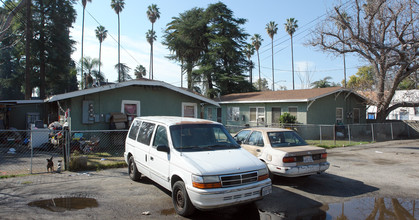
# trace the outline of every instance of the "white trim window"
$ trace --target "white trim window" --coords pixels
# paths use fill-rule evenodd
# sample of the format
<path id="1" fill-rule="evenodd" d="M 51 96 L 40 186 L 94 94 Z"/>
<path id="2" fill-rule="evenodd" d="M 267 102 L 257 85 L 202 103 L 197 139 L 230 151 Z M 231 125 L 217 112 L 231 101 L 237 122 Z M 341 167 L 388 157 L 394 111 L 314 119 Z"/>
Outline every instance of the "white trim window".
<path id="1" fill-rule="evenodd" d="M 123 113 L 127 115 L 127 119 L 130 126 L 134 118 L 140 116 L 140 101 L 128 100 L 122 100 L 121 105 L 121 113 Z"/>
<path id="2" fill-rule="evenodd" d="M 336 124 L 338 124 L 343 123 L 343 108 L 336 108 Z"/>
<path id="3" fill-rule="evenodd" d="M 197 117 L 197 103 L 192 103 L 182 102 L 182 117 L 198 118 Z"/>
<path id="4" fill-rule="evenodd" d="M 227 120 L 230 121 L 239 121 L 240 111 L 240 107 L 227 107 Z"/>
<path id="5" fill-rule="evenodd" d="M 298 107 L 296 106 L 292 106 L 288 108 L 288 111 L 290 115 L 295 116 L 296 119 L 298 119 L 297 116 L 298 111 Z"/>
<path id="6" fill-rule="evenodd" d="M 355 124 L 359 124 L 360 122 L 360 109 L 358 108 L 354 108 L 353 111 L 353 123 Z"/>
<path id="7" fill-rule="evenodd" d="M 249 120 L 252 122 L 256 122 L 264 123 L 265 121 L 265 108 L 263 107 L 251 107 L 249 108 L 250 114 Z"/>
<path id="8" fill-rule="evenodd" d="M 208 108 L 207 111 L 207 119 L 212 120 L 213 120 L 213 108 Z"/>

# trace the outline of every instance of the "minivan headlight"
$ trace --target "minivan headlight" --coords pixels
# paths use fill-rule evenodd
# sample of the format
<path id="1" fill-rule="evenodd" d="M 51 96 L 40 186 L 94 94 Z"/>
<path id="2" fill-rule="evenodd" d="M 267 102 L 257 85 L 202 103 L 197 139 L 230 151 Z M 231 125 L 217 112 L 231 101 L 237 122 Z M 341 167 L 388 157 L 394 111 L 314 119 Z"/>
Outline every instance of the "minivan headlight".
<path id="1" fill-rule="evenodd" d="M 261 181 L 269 178 L 269 173 L 267 168 L 262 168 L 264 169 L 259 169 L 258 172 L 258 181 Z"/>
<path id="2" fill-rule="evenodd" d="M 204 176 L 192 175 L 192 183 L 193 187 L 203 189 L 218 188 L 222 188 L 220 180 L 218 176 Z"/>

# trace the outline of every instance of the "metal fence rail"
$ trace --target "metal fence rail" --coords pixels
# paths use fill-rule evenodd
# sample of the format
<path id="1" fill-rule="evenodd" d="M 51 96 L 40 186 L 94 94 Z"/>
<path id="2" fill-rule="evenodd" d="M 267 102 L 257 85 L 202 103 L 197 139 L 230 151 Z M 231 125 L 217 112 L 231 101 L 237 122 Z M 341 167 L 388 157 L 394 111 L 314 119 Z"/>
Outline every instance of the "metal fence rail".
<path id="1" fill-rule="evenodd" d="M 303 138 L 320 144 L 325 141 L 345 141 L 349 143 L 354 142 L 377 142 L 401 139 L 412 139 L 419 138 L 419 122 L 397 122 L 395 123 L 382 123 L 360 124 L 338 125 L 313 125 L 291 124 L 279 124 L 269 125 L 269 127 L 276 127 L 292 129 L 298 132 Z M 230 133 L 234 134 L 247 127 L 241 126 L 226 126 Z M 268 125 L 264 126 L 268 128 Z"/>
<path id="2" fill-rule="evenodd" d="M 67 170 L 71 168 L 78 168 L 81 170 L 84 168 L 93 169 L 108 166 L 109 164 L 122 163 L 124 150 L 125 138 L 127 130 L 111 130 L 89 131 L 57 131 L 46 129 L 36 129 L 34 130 L 0 130 L 0 176 L 6 176 L 26 174 L 32 174 L 47 173 L 47 159 L 53 157 L 54 171 L 57 171 L 59 164 L 62 170 Z M 80 165 L 85 167 L 76 167 Z M 75 167 L 70 166 L 75 165 Z"/>

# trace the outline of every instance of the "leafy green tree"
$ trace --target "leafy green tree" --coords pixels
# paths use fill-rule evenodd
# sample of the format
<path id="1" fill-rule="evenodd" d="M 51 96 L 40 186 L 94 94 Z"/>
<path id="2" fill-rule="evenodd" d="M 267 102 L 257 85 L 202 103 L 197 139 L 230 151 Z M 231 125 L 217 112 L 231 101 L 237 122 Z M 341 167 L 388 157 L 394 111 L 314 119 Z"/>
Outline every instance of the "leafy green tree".
<path id="1" fill-rule="evenodd" d="M 350 76 L 346 86 L 354 90 L 361 91 L 370 91 L 374 90 L 375 86 L 374 79 L 374 74 L 373 72 L 374 70 L 372 66 L 363 66 L 359 68 L 358 67 L 358 72 L 354 75 Z"/>
<path id="2" fill-rule="evenodd" d="M 251 37 L 252 45 L 254 46 L 257 53 L 258 61 L 259 78 L 259 80 L 257 81 L 262 82 L 260 81 L 261 79 L 260 62 L 259 51 L 259 49 L 262 43 L 263 39 L 262 39 L 260 34 L 255 34 Z M 259 88 L 259 90 L 262 90 L 262 88 L 260 84 L 259 83 L 258 87 L 254 86 L 257 88 Z"/>
<path id="3" fill-rule="evenodd" d="M 205 77 L 208 83 L 209 92 L 209 96 L 214 97 L 215 95 L 213 91 L 219 90 L 222 95 L 232 93 L 251 91 L 253 91 L 253 86 L 245 78 L 247 77 L 243 74 L 247 69 L 247 63 L 246 58 L 243 52 L 246 44 L 245 41 L 248 35 L 241 26 L 245 24 L 246 19 L 240 18 L 235 18 L 232 11 L 224 4 L 221 2 L 209 5 L 205 11 L 206 17 L 208 20 L 208 48 L 203 58 L 200 63 L 200 68 L 205 69 Z"/>
<path id="4" fill-rule="evenodd" d="M 171 55 L 168 56 L 169 59 L 177 61 L 181 63 L 181 68 L 186 70 L 187 78 L 187 89 L 192 90 L 193 86 L 192 73 L 193 69 L 198 63 L 208 44 L 208 39 L 206 38 L 207 30 L 207 23 L 204 17 L 204 9 L 200 8 L 194 8 L 192 9 L 180 14 L 179 17 L 174 17 L 172 21 L 168 23 L 165 32 L 163 43 L 171 52 Z"/>
<path id="5" fill-rule="evenodd" d="M 120 13 L 124 8 L 125 4 L 124 0 L 111 0 L 111 8 L 114 10 L 118 17 L 118 62 L 116 65 L 118 68 L 118 82 L 122 82 L 120 80 L 124 78 L 124 77 L 121 76 L 121 72 L 122 70 L 118 67 L 122 67 L 123 66 L 120 62 Z"/>
<path id="6" fill-rule="evenodd" d="M 292 66 L 292 76 L 293 86 L 293 90 L 295 89 L 294 76 L 294 66 L 293 49 L 293 35 L 298 27 L 297 23 L 298 21 L 294 18 L 290 18 L 286 20 L 285 27 L 286 32 L 290 35 L 291 41 L 291 48 Z"/>
<path id="7" fill-rule="evenodd" d="M 268 34 L 271 39 L 271 43 L 272 61 L 272 90 L 275 91 L 274 84 L 275 80 L 274 79 L 274 58 L 273 47 L 273 43 L 274 35 L 278 34 L 277 33 L 278 28 L 276 23 L 274 21 L 270 21 L 265 27 Z"/>
<path id="8" fill-rule="evenodd" d="M 101 50 L 102 42 L 107 38 L 107 34 L 108 30 L 106 30 L 104 26 L 101 25 L 97 27 L 95 31 L 96 37 L 99 41 L 100 45 L 99 50 L 99 75 L 101 75 Z"/>
<path id="9" fill-rule="evenodd" d="M 156 39 L 156 35 L 154 29 L 154 24 L 156 20 L 160 18 L 160 14 L 159 9 L 156 4 L 151 4 L 153 5 L 148 6 L 147 15 L 148 18 L 152 24 L 152 27 L 151 31 L 155 37 L 153 37 L 147 38 L 147 40 L 150 44 L 151 45 L 150 60 L 150 69 L 149 73 L 152 80 L 154 78 L 153 63 L 153 41 L 157 40 Z"/>
<path id="10" fill-rule="evenodd" d="M 257 82 L 254 83 L 254 87 L 257 88 L 262 88 L 258 90 L 261 91 L 270 91 L 268 84 L 268 82 L 266 78 L 261 78 L 263 79 L 258 79 Z"/>
<path id="11" fill-rule="evenodd" d="M 134 70 L 134 74 L 136 77 L 136 79 L 140 79 L 145 77 L 146 75 L 146 68 L 142 65 L 138 65 Z"/>

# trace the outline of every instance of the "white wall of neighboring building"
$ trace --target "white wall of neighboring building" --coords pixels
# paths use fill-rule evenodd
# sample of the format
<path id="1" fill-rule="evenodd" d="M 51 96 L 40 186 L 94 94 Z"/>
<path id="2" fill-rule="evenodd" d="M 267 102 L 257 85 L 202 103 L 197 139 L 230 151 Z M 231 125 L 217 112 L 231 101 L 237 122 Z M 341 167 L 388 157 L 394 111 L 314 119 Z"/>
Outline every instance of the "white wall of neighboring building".
<path id="1" fill-rule="evenodd" d="M 395 109 L 391 112 L 390 113 L 387 117 L 388 120 L 414 120 L 419 121 L 419 107 L 403 107 Z M 397 90 L 392 100 L 392 105 L 393 103 L 408 102 L 419 102 L 419 90 Z M 375 119 L 375 117 L 377 110 L 376 106 L 369 106 L 367 109 L 367 119 Z M 374 116 L 374 118 L 371 117 Z"/>

